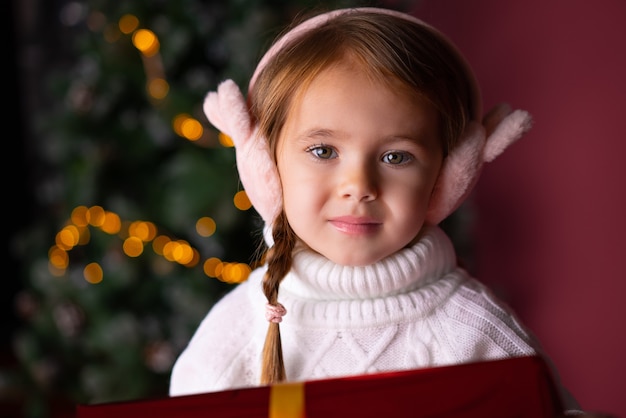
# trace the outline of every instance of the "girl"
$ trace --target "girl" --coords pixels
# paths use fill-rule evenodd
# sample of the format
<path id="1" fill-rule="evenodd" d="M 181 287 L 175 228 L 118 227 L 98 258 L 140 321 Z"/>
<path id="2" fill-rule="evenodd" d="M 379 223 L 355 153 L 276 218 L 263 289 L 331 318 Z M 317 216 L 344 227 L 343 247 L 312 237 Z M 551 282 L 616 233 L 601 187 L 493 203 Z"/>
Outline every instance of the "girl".
<path id="1" fill-rule="evenodd" d="M 212 308 L 172 370 L 170 394 L 179 395 L 298 380 L 305 380 L 437 366 L 535 354 L 541 350 L 531 335 L 503 303 L 458 265 L 451 241 L 437 225 L 460 205 L 476 181 L 483 163 L 493 159 L 532 125 L 529 114 L 499 106 L 482 120 L 481 100 L 474 76 L 457 50 L 441 33 L 412 16 L 380 8 L 340 9 L 308 19 L 282 36 L 263 57 L 251 80 L 247 103 L 232 81 L 226 81 L 207 96 L 204 109 L 209 121 L 235 140 L 239 175 L 249 198 L 265 222 L 265 239 L 269 247 L 265 264 Z"/>

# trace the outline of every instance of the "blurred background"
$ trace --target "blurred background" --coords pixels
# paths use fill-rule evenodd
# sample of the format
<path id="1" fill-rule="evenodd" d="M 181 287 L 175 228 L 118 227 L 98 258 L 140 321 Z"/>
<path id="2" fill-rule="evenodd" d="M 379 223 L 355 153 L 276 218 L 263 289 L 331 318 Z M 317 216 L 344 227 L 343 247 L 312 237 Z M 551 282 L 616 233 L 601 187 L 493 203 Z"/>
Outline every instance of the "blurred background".
<path id="1" fill-rule="evenodd" d="M 23 0 L 3 3 L 6 60 L 5 147 L 3 154 L 5 244 L 1 292 L 0 417 L 73 417 L 75 403 L 97 403 L 167 395 L 170 368 L 210 306 L 254 269 L 259 239 L 259 222 L 238 182 L 231 143 L 209 125 L 200 109 L 204 95 L 226 77 L 245 87 L 258 59 L 273 37 L 298 14 L 318 9 L 364 5 L 380 5 L 411 13 L 441 29 L 460 47 L 475 70 L 483 91 L 486 110 L 503 100 L 533 113 L 536 125 L 527 136 L 484 170 L 483 178 L 469 201 L 445 225 L 470 271 L 493 288 L 536 334 L 560 371 L 563 382 L 586 409 L 626 416 L 624 393 L 626 372 L 625 281 L 623 263 L 626 202 L 623 115 L 626 104 L 626 56 L 624 52 L 626 3 L 614 0 L 591 4 L 583 1 L 418 0 L 410 1 L 179 0 L 175 1 Z"/>

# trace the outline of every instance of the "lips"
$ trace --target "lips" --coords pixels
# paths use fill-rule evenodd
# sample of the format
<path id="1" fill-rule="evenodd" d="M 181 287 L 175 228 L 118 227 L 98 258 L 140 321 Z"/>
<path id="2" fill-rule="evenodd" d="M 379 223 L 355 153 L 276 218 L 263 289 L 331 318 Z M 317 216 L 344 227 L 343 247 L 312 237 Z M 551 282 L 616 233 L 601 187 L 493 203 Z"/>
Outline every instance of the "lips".
<path id="1" fill-rule="evenodd" d="M 374 233 L 380 230 L 382 226 L 382 222 L 379 221 L 372 218 L 366 217 L 344 216 L 340 217 L 329 219 L 329 223 L 339 231 L 351 235 L 365 235 Z"/>

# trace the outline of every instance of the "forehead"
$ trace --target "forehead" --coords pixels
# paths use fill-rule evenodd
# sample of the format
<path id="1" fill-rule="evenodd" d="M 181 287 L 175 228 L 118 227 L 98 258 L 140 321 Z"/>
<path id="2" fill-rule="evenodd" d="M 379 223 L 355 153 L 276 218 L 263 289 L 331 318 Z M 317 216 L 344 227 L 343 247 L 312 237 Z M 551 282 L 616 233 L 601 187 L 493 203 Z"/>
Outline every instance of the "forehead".
<path id="1" fill-rule="evenodd" d="M 383 88 L 404 99 L 415 102 L 421 102 L 425 100 L 431 102 L 429 98 L 421 91 L 414 86 L 396 76 L 382 66 L 373 65 L 362 57 L 351 51 L 344 51 L 327 62 L 323 65 L 313 70 L 304 78 L 295 91 L 291 101 L 291 106 L 301 100 L 303 95 L 309 90 L 310 86 L 320 79 L 327 77 L 329 73 L 345 73 L 356 74 L 367 80 L 368 84 L 363 86 L 363 88 Z"/>
<path id="2" fill-rule="evenodd" d="M 340 139 L 351 139 L 376 138 L 385 142 L 393 138 L 411 139 L 420 142 L 426 139 L 432 144 L 438 143 L 438 113 L 428 101 L 382 82 L 377 79 L 373 79 L 351 66 L 340 65 L 330 67 L 314 78 L 291 105 L 281 135 L 282 139 L 291 138 L 307 138 L 313 133 L 329 138 Z"/>

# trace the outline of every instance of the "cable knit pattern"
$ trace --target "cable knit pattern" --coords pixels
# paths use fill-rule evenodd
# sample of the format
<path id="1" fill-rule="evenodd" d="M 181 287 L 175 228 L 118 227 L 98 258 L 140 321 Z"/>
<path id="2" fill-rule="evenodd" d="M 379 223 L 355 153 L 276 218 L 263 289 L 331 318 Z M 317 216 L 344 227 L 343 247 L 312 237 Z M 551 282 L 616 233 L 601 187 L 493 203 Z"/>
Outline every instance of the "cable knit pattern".
<path id="1" fill-rule="evenodd" d="M 293 269 L 280 285 L 279 300 L 289 312 L 280 324 L 288 380 L 304 380 L 425 367 L 532 354 L 536 352 L 532 338 L 518 322 L 506 306 L 497 300 L 488 289 L 457 267 L 453 246 L 443 231 L 435 226 L 428 226 L 416 244 L 371 266 L 353 267 L 336 265 L 317 253 L 300 247 L 295 251 Z M 229 293 L 213 307 L 174 366 L 170 390 L 171 396 L 258 385 L 260 357 L 267 327 L 264 315 L 266 301 L 260 288 L 265 266 L 253 272 L 248 280 Z"/>

